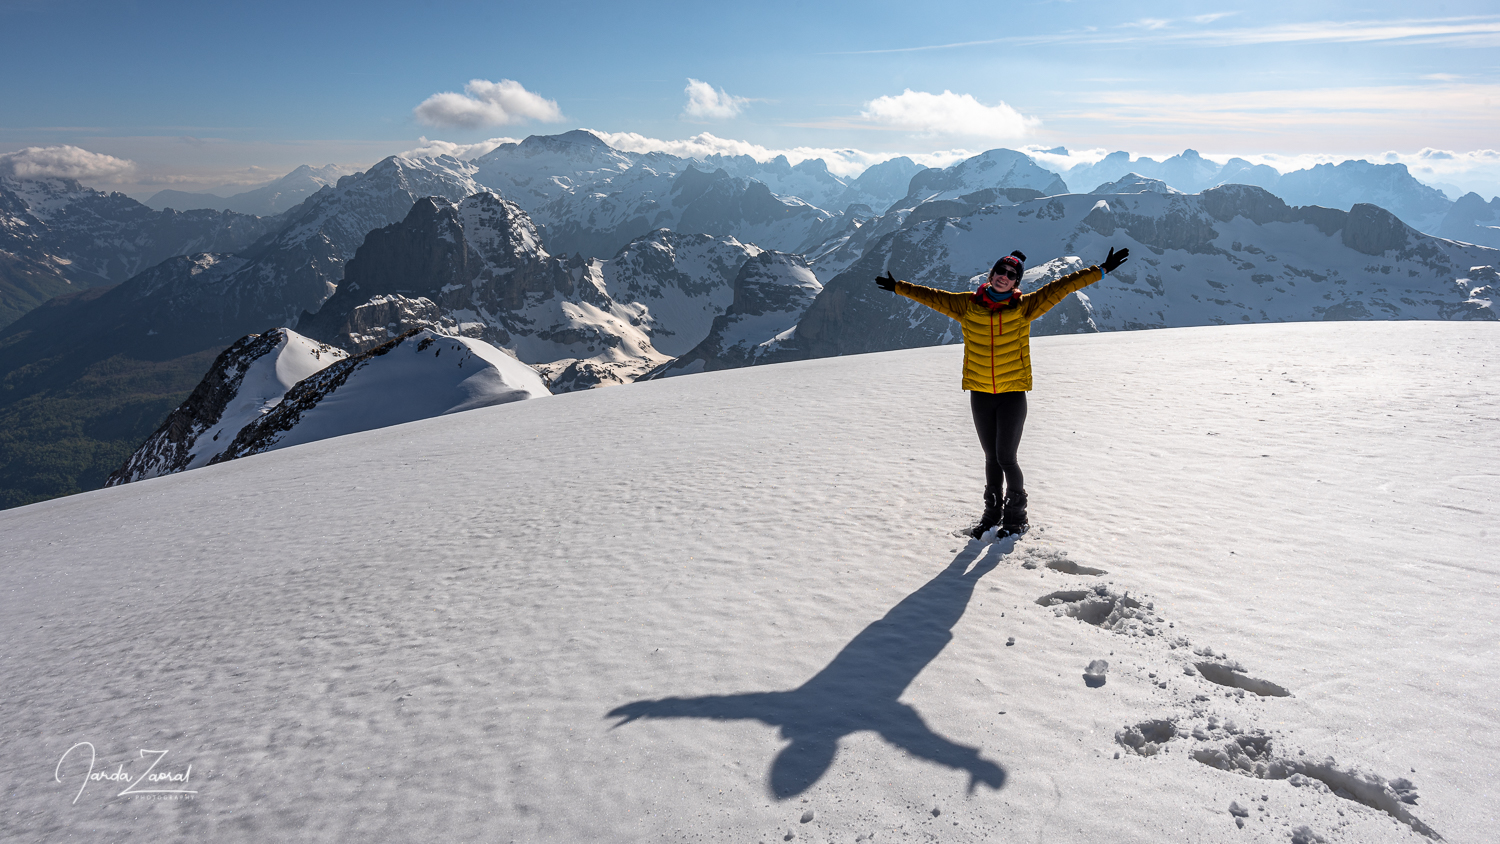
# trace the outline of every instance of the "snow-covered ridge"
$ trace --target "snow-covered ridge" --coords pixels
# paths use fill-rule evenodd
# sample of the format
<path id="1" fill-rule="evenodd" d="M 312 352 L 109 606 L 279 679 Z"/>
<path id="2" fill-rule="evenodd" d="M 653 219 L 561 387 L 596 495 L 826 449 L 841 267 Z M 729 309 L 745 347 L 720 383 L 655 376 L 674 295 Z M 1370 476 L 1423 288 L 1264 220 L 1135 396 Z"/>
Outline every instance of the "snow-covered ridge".
<path id="1" fill-rule="evenodd" d="M 204 466 L 223 453 L 241 430 L 276 407 L 291 387 L 331 364 L 349 356 L 343 350 L 311 340 L 282 327 L 260 335 L 247 335 L 222 353 L 189 398 L 170 414 L 158 430 L 105 482 L 108 487 Z"/>
<path id="2" fill-rule="evenodd" d="M 484 341 L 462 337 L 446 337 L 425 329 L 413 329 L 359 356 L 338 361 L 293 385 L 273 409 L 248 423 L 210 463 L 220 463 L 244 456 L 438 416 L 550 395 L 549 391 L 535 371 Z"/>

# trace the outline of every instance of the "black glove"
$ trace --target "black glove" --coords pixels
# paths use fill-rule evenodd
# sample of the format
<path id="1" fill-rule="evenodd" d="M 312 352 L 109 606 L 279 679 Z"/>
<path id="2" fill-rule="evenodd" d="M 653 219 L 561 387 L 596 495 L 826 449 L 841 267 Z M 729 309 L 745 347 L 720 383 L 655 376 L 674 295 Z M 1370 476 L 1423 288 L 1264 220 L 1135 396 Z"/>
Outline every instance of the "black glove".
<path id="1" fill-rule="evenodd" d="M 885 275 L 876 277 L 875 281 L 880 289 L 892 292 L 895 290 L 896 281 L 887 269 Z"/>
<path id="2" fill-rule="evenodd" d="M 1111 247 L 1108 255 L 1102 265 L 1103 272 L 1108 273 L 1112 272 L 1128 260 L 1129 252 L 1128 248 L 1121 249 L 1117 252 Z"/>

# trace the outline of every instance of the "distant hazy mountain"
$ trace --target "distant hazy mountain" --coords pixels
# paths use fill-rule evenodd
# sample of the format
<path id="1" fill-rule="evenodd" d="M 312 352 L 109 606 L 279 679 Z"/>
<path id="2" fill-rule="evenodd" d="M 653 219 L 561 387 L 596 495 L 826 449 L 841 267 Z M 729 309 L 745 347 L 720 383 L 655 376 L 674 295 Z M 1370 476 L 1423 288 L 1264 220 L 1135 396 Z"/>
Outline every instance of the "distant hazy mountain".
<path id="1" fill-rule="evenodd" d="M 1198 193 L 1206 189 L 1228 183 L 1249 184 L 1272 189 L 1280 176 L 1279 171 L 1266 165 L 1254 165 L 1244 159 L 1233 158 L 1223 166 L 1204 158 L 1195 150 L 1190 149 L 1160 162 L 1145 156 L 1132 160 L 1129 153 L 1121 151 L 1111 153 L 1097 163 L 1074 166 L 1064 174 L 1071 188 L 1080 192 L 1092 186 L 1112 183 L 1129 174 L 1159 180 L 1182 193 Z"/>
<path id="2" fill-rule="evenodd" d="M 1420 231 L 1435 233 L 1452 204 L 1445 194 L 1422 183 L 1410 175 L 1404 164 L 1374 164 L 1361 160 L 1352 160 L 1336 164 L 1321 164 L 1309 169 L 1287 172 L 1278 181 L 1271 191 L 1292 205 L 1315 205 L 1346 210 L 1359 203 L 1378 205 Z"/>
<path id="3" fill-rule="evenodd" d="M 232 212 L 212 211 L 156 211 L 120 193 L 108 194 L 81 186 L 76 180 L 53 178 L 34 180 L 0 176 L 0 329 L 50 297 L 95 286 L 117 284 L 149 267 L 176 255 L 206 251 L 232 252 L 244 248 L 271 230 L 275 221 Z"/>
<path id="4" fill-rule="evenodd" d="M 1065 172 L 1067 180 L 1075 190 L 1085 190 L 1091 185 L 1108 185 L 1130 173 L 1160 181 L 1184 193 L 1197 193 L 1217 185 L 1246 184 L 1265 188 L 1291 205 L 1315 205 L 1347 211 L 1359 203 L 1378 205 L 1420 231 L 1436 234 L 1451 204 L 1443 192 L 1419 182 L 1403 164 L 1373 164 L 1358 159 L 1280 174 L 1273 168 L 1234 158 L 1222 166 L 1203 158 L 1191 148 L 1160 163 L 1145 157 L 1132 161 L 1128 153 L 1116 151 L 1093 165 L 1080 165 Z"/>
<path id="5" fill-rule="evenodd" d="M 578 130 L 555 136 L 532 136 L 519 143 L 503 145 L 474 161 L 476 181 L 517 204 L 536 224 L 548 249 L 558 255 L 609 256 L 634 239 L 658 228 L 736 238 L 768 249 L 797 250 L 825 238 L 839 227 L 838 214 L 790 192 L 795 191 L 820 197 L 865 195 L 829 174 L 821 162 L 790 167 L 783 158 L 762 165 L 746 157 L 711 157 L 706 163 L 659 153 L 632 153 L 615 150 L 590 132 Z M 884 184 L 877 177 L 864 187 Z"/>
<path id="6" fill-rule="evenodd" d="M 1089 192 L 1090 194 L 1101 195 L 1143 193 L 1181 194 L 1182 192 L 1172 187 L 1165 182 L 1158 179 L 1148 178 L 1132 172 L 1126 174 L 1117 180 L 1100 186 Z"/>
<path id="7" fill-rule="evenodd" d="M 287 175 L 261 186 L 225 197 L 210 193 L 195 193 L 172 190 L 162 190 L 146 200 L 144 204 L 157 209 L 173 208 L 178 210 L 201 209 L 216 209 L 263 216 L 273 216 L 294 207 L 323 187 L 335 185 L 339 178 L 352 172 L 350 168 L 330 164 L 316 168 L 303 164 Z"/>
<path id="8" fill-rule="evenodd" d="M 1493 247 L 1500 248 L 1500 197 L 1493 198 L 1487 203 L 1476 193 L 1470 192 L 1457 199 L 1450 208 L 1435 233 L 1446 238 Z"/>

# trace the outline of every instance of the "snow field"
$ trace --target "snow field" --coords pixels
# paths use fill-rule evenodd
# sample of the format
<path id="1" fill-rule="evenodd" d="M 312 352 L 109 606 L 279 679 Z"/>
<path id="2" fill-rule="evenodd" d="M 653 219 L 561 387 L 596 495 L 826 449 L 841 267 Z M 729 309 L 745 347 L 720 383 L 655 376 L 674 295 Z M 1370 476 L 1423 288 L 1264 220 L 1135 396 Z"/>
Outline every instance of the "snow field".
<path id="1" fill-rule="evenodd" d="M 1019 542 L 978 545 L 949 534 L 977 514 L 982 473 L 953 346 L 726 371 L 497 406 L 371 431 L 0 513 L 8 729 L 0 736 L 5 840 L 208 838 L 214 840 L 851 840 L 1285 841 L 1303 825 L 1332 842 L 1427 841 L 1410 823 L 1329 790 L 1319 778 L 1261 779 L 1203 763 L 1239 735 L 1352 791 L 1388 789 L 1410 815 L 1451 841 L 1484 841 L 1495 820 L 1500 696 L 1493 671 L 1496 570 L 1487 530 L 1496 522 L 1497 329 L 1488 323 L 1330 323 L 1224 327 L 1033 338 L 1036 379 L 1022 452 L 1035 529 Z M 192 800 L 131 800 L 99 781 L 70 804 L 85 769 L 74 755 L 54 782 L 59 757 L 80 740 L 98 746 L 98 770 L 144 770 L 139 748 L 168 749 L 165 768 L 192 766 Z M 1241 666 L 1236 674 L 1290 691 L 1284 698 L 1211 682 L 1197 664 Z M 1109 662 L 1104 684 L 1091 688 L 1082 673 L 1095 659 Z M 1402 777 L 1414 783 L 1421 801 L 1401 804 Z"/>

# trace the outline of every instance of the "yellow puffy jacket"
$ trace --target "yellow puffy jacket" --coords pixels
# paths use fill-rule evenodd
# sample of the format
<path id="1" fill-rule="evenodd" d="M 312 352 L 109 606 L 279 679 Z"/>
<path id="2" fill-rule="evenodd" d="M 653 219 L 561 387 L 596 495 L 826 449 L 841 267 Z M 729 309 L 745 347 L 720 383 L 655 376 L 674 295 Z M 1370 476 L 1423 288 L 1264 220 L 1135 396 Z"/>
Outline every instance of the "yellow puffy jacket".
<path id="1" fill-rule="evenodd" d="M 1030 293 L 1023 293 L 1014 304 L 994 311 L 974 299 L 974 292 L 951 292 L 900 281 L 896 283 L 895 292 L 957 320 L 962 327 L 965 349 L 962 389 L 988 393 L 1031 390 L 1033 385 L 1029 351 L 1030 323 L 1059 303 L 1069 294 L 1103 278 L 1103 271 L 1096 265 L 1057 279 Z"/>

